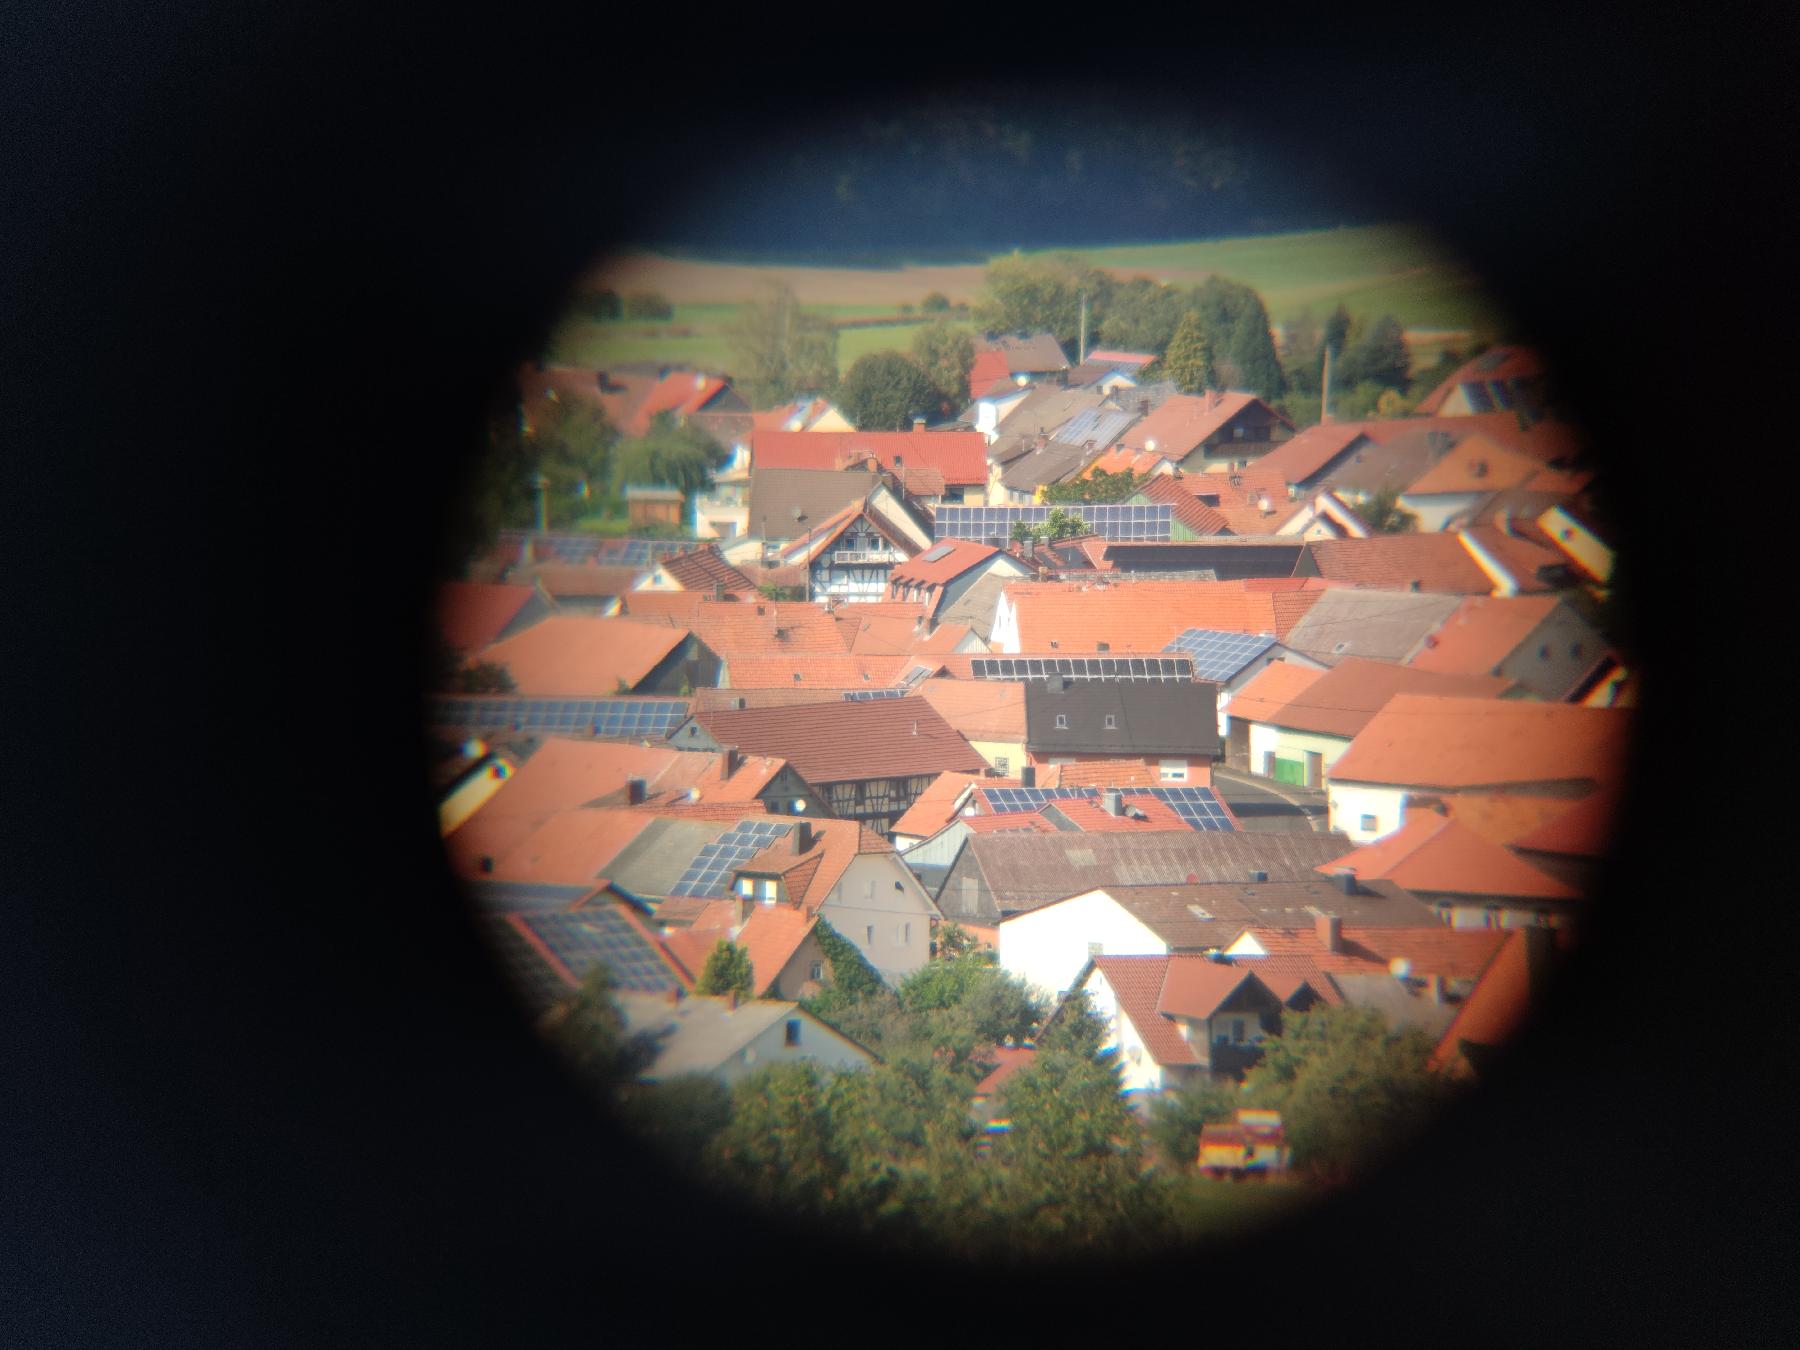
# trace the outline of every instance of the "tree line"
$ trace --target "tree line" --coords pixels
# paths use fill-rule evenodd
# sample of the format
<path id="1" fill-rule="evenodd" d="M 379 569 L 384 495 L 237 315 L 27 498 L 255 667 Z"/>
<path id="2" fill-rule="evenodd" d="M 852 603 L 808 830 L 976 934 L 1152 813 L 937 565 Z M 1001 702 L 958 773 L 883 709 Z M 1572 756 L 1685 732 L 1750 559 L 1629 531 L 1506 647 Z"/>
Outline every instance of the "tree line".
<path id="1" fill-rule="evenodd" d="M 1201 1177 L 1194 1168 L 1199 1128 L 1252 1104 L 1282 1109 L 1299 1171 L 1338 1180 L 1405 1139 L 1445 1098 L 1446 1087 L 1425 1066 L 1431 1043 L 1415 1031 L 1394 1032 L 1373 1012 L 1335 1008 L 1293 1015 L 1242 1084 L 1208 1083 L 1158 1101 L 1146 1121 L 1130 1108 L 1106 1025 L 1078 993 L 1053 1010 L 948 924 L 929 964 L 890 989 L 847 942 L 820 923 L 834 981 L 802 1006 L 879 1057 L 873 1068 L 834 1073 L 802 1061 L 765 1067 L 728 1088 L 707 1077 L 638 1081 L 654 1051 L 628 1036 L 602 971 L 591 975 L 553 1030 L 574 1063 L 625 1123 L 683 1172 L 795 1215 L 908 1250 L 1013 1261 L 1084 1252 L 1145 1256 L 1290 1199 L 1292 1187 L 1276 1187 L 1256 1196 Z M 996 1109 L 1010 1128 L 989 1137 L 970 1109 L 975 1087 L 995 1065 L 994 1045 L 1035 1045 L 1033 1060 L 1003 1083 Z M 748 988 L 747 962 L 722 943 L 696 989 Z"/>

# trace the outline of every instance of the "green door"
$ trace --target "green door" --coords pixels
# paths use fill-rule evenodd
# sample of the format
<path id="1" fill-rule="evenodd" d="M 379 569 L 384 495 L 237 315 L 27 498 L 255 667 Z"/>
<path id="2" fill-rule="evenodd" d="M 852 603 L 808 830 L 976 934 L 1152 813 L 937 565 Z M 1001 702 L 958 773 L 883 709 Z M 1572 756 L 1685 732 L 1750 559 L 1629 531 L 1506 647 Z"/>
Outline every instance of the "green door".
<path id="1" fill-rule="evenodd" d="M 1306 777 L 1304 761 L 1276 757 L 1274 761 L 1274 779 L 1278 782 L 1304 786 Z"/>

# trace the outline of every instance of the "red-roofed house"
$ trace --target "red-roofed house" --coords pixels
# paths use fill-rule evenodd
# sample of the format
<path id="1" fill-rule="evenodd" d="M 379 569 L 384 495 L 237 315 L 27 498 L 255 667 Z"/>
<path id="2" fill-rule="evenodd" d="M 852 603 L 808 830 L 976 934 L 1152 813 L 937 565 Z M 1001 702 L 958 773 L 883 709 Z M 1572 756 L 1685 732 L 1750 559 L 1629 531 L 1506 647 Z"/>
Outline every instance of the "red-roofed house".
<path id="1" fill-rule="evenodd" d="M 809 568 L 811 597 L 856 602 L 881 600 L 888 597 L 888 583 L 893 567 L 922 551 L 909 533 L 887 517 L 871 500 L 858 500 L 808 529 L 807 534 L 786 546 L 779 555 L 780 565 Z"/>
<path id="2" fill-rule="evenodd" d="M 1211 390 L 1199 395 L 1175 395 L 1124 432 L 1116 442 L 1119 449 L 1151 452 L 1174 459 L 1184 472 L 1199 472 L 1215 466 L 1229 466 L 1255 459 L 1293 434 L 1292 423 L 1253 394 Z"/>
<path id="3" fill-rule="evenodd" d="M 1453 1078 L 1474 1079 L 1487 1066 L 1493 1053 L 1515 1034 L 1536 1005 L 1541 1005 L 1563 935 L 1544 929 L 1530 928 L 1511 933 L 1451 1022 L 1429 1060 L 1430 1067 Z"/>
<path id="4" fill-rule="evenodd" d="M 1504 677 L 1427 672 L 1400 665 L 1358 657 L 1345 657 L 1340 663 L 1309 681 L 1271 709 L 1259 686 L 1265 682 L 1271 693 L 1277 683 L 1295 683 L 1286 671 L 1273 679 L 1267 678 L 1278 666 L 1268 667 L 1233 699 L 1229 721 L 1245 726 L 1247 762 L 1252 771 L 1282 782 L 1317 788 L 1360 731 L 1395 694 L 1405 692 L 1467 698 L 1499 697 L 1512 686 Z M 1253 694 L 1253 704 L 1242 702 L 1245 692 Z"/>
<path id="5" fill-rule="evenodd" d="M 1466 437 L 1406 486 L 1398 501 L 1417 516 L 1420 530 L 1433 532 L 1445 529 L 1451 522 L 1466 515 L 1496 493 L 1521 486 L 1543 470 L 1537 459 L 1509 448 L 1477 432 Z"/>
<path id="6" fill-rule="evenodd" d="M 931 470 L 941 477 L 938 495 L 923 487 L 912 495 L 953 503 L 982 500 L 988 477 L 986 439 L 976 431 L 916 432 L 794 432 L 757 430 L 751 437 L 752 464 L 756 468 L 841 470 L 870 457 L 903 482 L 909 470 Z"/>
<path id="7" fill-rule="evenodd" d="M 985 578 L 1024 579 L 1032 570 L 1017 558 L 990 545 L 967 540 L 950 539 L 937 542 L 933 546 L 889 571 L 888 595 L 891 599 L 918 602 L 933 619 L 946 611 Z"/>
<path id="8" fill-rule="evenodd" d="M 594 697 L 622 693 L 673 693 L 717 681 L 719 658 L 685 628 L 614 618 L 555 615 L 486 648 L 479 659 L 505 667 L 520 695 L 547 697 Z"/>
<path id="9" fill-rule="evenodd" d="M 1456 928 L 1508 928 L 1526 926 L 1562 926 L 1571 920 L 1582 897 L 1578 889 L 1532 866 L 1502 844 L 1486 838 L 1455 818 L 1415 807 L 1398 830 L 1318 868 L 1328 874 L 1347 867 L 1361 880 L 1390 880 L 1437 907 L 1447 923 Z"/>
<path id="10" fill-rule="evenodd" d="M 1405 823 L 1407 798 L 1504 790 L 1582 798 L 1601 786 L 1615 785 L 1622 771 L 1631 715 L 1622 710 L 1500 699 L 1465 699 L 1401 693 L 1393 697 L 1361 731 L 1327 776 L 1331 828 L 1361 844 L 1385 837 Z"/>
<path id="11" fill-rule="evenodd" d="M 1117 1048 L 1124 1089 L 1127 1094 L 1168 1092 L 1211 1079 L 1237 1080 L 1260 1055 L 1260 1042 L 1279 1031 L 1283 1003 L 1255 972 L 1192 954 L 1129 956 L 1095 955 L 1073 985 L 1086 992 L 1094 1012 L 1108 1023 L 1108 1045 Z"/>
<path id="12" fill-rule="evenodd" d="M 1557 595 L 1539 596 L 1469 597 L 1427 638 L 1407 663 L 1415 669 L 1447 673 L 1503 675 L 1541 699 L 1578 702 L 1620 668 L 1603 635 Z"/>
<path id="13" fill-rule="evenodd" d="M 1015 583 L 1003 589 L 989 645 L 998 653 L 1159 653 L 1186 628 L 1202 628 L 1245 633 L 1266 633 L 1282 640 L 1318 598 L 1319 591 L 1259 589 L 1244 582 L 1156 581 L 1144 580 L 1113 585 L 1087 581 Z"/>
<path id="14" fill-rule="evenodd" d="M 440 636 L 449 649 L 461 656 L 472 655 L 498 641 L 519 632 L 555 612 L 555 606 L 538 586 L 455 582 L 439 587 L 437 614 Z"/>
<path id="15" fill-rule="evenodd" d="M 756 596 L 755 587 L 748 576 L 725 560 L 716 544 L 663 558 L 633 587 L 633 591 L 689 591 L 721 598 L 728 596 L 749 599 Z"/>
<path id="16" fill-rule="evenodd" d="M 1490 349 L 1461 366 L 1416 406 L 1418 415 L 1451 417 L 1533 407 L 1542 400 L 1545 370 L 1540 356 L 1528 347 L 1503 346 Z"/>
<path id="17" fill-rule="evenodd" d="M 1327 578 L 1376 588 L 1472 595 L 1508 595 L 1553 590 L 1565 580 L 1564 560 L 1552 551 L 1491 526 L 1477 526 L 1450 533 L 1415 533 L 1309 541 L 1296 565 L 1295 576 Z"/>

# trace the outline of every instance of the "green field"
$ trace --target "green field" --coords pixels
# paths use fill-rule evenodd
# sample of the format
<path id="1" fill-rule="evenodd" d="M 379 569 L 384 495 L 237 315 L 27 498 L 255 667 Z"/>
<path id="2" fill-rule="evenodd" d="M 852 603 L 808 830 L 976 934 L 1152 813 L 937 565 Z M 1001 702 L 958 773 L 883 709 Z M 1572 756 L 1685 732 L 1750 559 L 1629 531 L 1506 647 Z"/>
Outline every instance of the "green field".
<path id="1" fill-rule="evenodd" d="M 1390 314 L 1415 333 L 1415 366 L 1430 364 L 1446 333 L 1502 328 L 1505 315 L 1465 265 L 1435 240 L 1409 226 L 1386 225 L 1203 241 L 1089 248 L 1073 251 L 1125 279 L 1139 274 L 1185 286 L 1216 273 L 1256 288 L 1277 325 L 1289 322 L 1307 310 L 1320 320 L 1340 302 L 1354 313 Z M 638 259 L 638 283 L 662 290 L 676 300 L 672 320 L 567 321 L 554 332 L 545 354 L 552 362 L 588 366 L 643 360 L 682 361 L 703 369 L 729 370 L 732 355 L 726 329 L 741 307 L 730 298 L 753 293 L 762 284 L 777 279 L 793 283 L 807 310 L 839 319 L 893 314 L 935 289 L 970 300 L 980 292 L 982 267 L 919 266 L 882 270 L 818 267 L 803 269 L 741 261 L 713 262 L 652 256 Z M 840 371 L 867 352 L 908 348 L 921 323 L 843 331 L 839 337 Z"/>

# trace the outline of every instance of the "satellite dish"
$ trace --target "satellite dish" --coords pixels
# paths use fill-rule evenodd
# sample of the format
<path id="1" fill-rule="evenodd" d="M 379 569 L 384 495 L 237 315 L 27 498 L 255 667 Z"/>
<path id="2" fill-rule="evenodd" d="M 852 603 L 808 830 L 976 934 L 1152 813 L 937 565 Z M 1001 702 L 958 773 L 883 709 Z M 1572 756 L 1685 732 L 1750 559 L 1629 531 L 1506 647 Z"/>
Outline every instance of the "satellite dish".
<path id="1" fill-rule="evenodd" d="M 803 509 L 799 504 L 795 504 L 791 510 L 791 515 L 794 520 L 798 521 L 804 518 L 804 513 Z"/>
<path id="2" fill-rule="evenodd" d="M 1389 971 L 1395 978 L 1404 980 L 1411 974 L 1411 965 L 1409 959 L 1402 957 L 1395 957 L 1389 961 Z"/>

